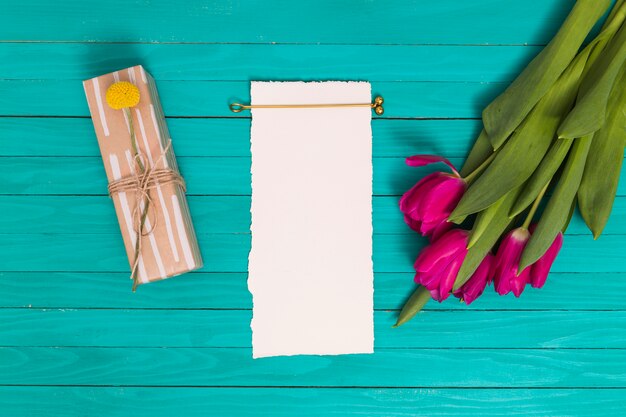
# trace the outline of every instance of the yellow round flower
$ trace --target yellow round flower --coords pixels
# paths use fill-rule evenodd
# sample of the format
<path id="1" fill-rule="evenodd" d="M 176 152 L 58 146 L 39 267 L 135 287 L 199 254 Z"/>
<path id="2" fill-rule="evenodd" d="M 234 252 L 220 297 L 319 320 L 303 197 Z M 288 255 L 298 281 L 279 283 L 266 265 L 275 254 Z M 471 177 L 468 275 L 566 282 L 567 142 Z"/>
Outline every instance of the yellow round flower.
<path id="1" fill-rule="evenodd" d="M 117 110 L 136 106 L 139 102 L 140 98 L 140 93 L 138 88 L 132 83 L 125 81 L 121 81 L 113 84 L 106 90 L 106 101 L 110 107 Z"/>

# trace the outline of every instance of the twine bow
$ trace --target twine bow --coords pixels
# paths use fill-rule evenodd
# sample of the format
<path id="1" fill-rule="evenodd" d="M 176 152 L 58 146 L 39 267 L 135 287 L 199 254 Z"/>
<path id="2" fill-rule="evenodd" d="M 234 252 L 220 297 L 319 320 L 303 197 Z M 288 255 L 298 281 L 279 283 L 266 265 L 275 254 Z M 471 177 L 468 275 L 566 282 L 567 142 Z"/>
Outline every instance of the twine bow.
<path id="1" fill-rule="evenodd" d="M 137 236 L 135 241 L 134 256 L 131 272 L 131 279 L 133 279 L 133 292 L 137 285 L 137 273 L 142 246 L 143 237 L 150 235 L 156 229 L 158 218 L 149 191 L 160 185 L 173 184 L 179 185 L 186 192 L 186 186 L 184 180 L 179 173 L 169 168 L 161 169 L 156 168 L 171 147 L 171 139 L 158 157 L 151 167 L 146 167 L 143 156 L 140 152 L 136 152 L 134 158 L 134 169 L 131 175 L 109 183 L 108 187 L 109 197 L 121 192 L 133 192 L 135 196 L 135 202 L 132 215 L 133 223 L 133 229 Z M 152 217 L 149 230 L 145 230 L 145 224 L 148 217 Z"/>

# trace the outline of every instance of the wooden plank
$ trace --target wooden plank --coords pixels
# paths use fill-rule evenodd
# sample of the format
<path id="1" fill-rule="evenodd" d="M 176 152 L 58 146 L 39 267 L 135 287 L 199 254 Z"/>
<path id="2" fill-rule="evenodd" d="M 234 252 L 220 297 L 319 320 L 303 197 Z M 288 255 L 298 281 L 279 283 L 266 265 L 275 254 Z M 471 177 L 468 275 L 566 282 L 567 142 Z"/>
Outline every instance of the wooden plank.
<path id="1" fill-rule="evenodd" d="M 541 47 L 492 46 L 487 48 L 478 46 L 323 45 L 237 44 L 136 44 L 132 45 L 115 43 L 98 44 L 90 43 L 5 43 L 0 43 L 0 59 L 4 64 L 0 70 L 0 79 L 62 80 L 84 80 L 141 63 L 159 81 L 170 80 L 195 81 L 199 80 L 244 81 L 255 79 L 288 80 L 318 80 L 322 79 L 345 80 L 400 81 L 510 82 L 531 59 L 540 51 Z M 216 57 L 220 58 L 220 65 L 216 65 Z M 47 65 L 36 65 L 44 61 Z"/>
<path id="2" fill-rule="evenodd" d="M 3 209 L 4 216 L 0 216 L 0 233 L 22 234 L 27 233 L 36 233 L 117 234 L 119 230 L 111 200 L 106 196 L 10 195 L 0 195 L 0 205 Z M 198 234 L 232 233 L 250 233 L 250 196 L 189 196 L 188 200 L 193 215 L 194 225 Z M 398 196 L 379 196 L 372 199 L 374 234 L 411 234 L 415 233 L 404 223 L 403 215 L 398 209 Z M 626 197 L 621 196 L 616 198 L 611 216 L 603 235 L 626 235 Z M 589 230 L 580 216 L 576 214 L 572 219 L 567 233 L 571 235 L 578 234 L 590 235 Z"/>
<path id="3" fill-rule="evenodd" d="M 505 88 L 506 84 L 498 83 L 439 82 L 372 82 L 372 95 L 382 95 L 385 99 L 385 118 L 479 118 L 483 108 Z M 88 116 L 89 114 L 81 83 L 77 80 L 0 80 L 0 116 Z M 157 85 L 166 116 L 220 117 L 248 117 L 247 114 L 235 116 L 227 106 L 233 102 L 249 102 L 249 81 L 172 81 L 158 80 Z M 330 79 L 337 79 L 334 75 Z"/>
<path id="4" fill-rule="evenodd" d="M 101 415 L 109 417 L 155 417 L 181 415 L 188 417 L 205 417 L 209 415 L 225 415 L 233 417 L 256 417 L 263 415 L 282 417 L 346 416 L 358 412 L 364 412 L 370 417 L 413 417 L 419 414 L 434 417 L 506 417 L 519 414 L 528 417 L 564 416 L 604 417 L 620 415 L 626 407 L 626 395 L 623 389 L 465 389 L 418 388 L 414 389 L 390 388 L 247 388 L 165 387 L 158 388 L 134 387 L 6 387 L 0 387 L 0 401 L 6 414 L 15 417 L 79 417 Z"/>
<path id="5" fill-rule="evenodd" d="M 622 349 L 529 349 L 377 349 L 373 355 L 310 356 L 266 358 L 253 361 L 250 348 L 165 349 L 161 348 L 32 348 L 0 348 L 0 384 L 127 386 L 188 386 L 283 387 L 287 386 L 310 387 L 430 387 L 437 388 L 466 387 L 529 388 L 533 387 L 602 388 L 624 388 L 626 384 L 626 356 Z"/>
<path id="6" fill-rule="evenodd" d="M 0 206 L 5 214 L 0 219 L 0 233 L 72 233 L 115 234 L 119 233 L 119 226 L 111 199 L 107 196 L 0 196 Z M 189 196 L 188 200 L 193 217 L 195 229 L 198 234 L 215 233 L 250 233 L 250 196 Z"/>
<path id="7" fill-rule="evenodd" d="M 144 309 L 125 310 L 115 309 L 68 309 L 2 308 L 0 312 L 1 346 L 64 347 L 179 347 L 190 348 L 223 347 L 244 348 L 251 347 L 250 310 L 215 310 L 211 308 L 202 310 Z M 626 311 L 501 311 L 497 315 L 490 311 L 433 310 L 420 313 L 411 323 L 398 329 L 392 328 L 397 316 L 397 311 L 378 311 L 374 313 L 376 348 L 583 348 L 626 348 Z"/>
<path id="8" fill-rule="evenodd" d="M 101 157 L 0 157 L 0 194 L 37 195 L 102 195 L 106 193 L 106 179 L 103 169 Z M 178 157 L 179 166 L 187 184 L 187 195 L 250 195 L 250 157 Z M 437 164 L 419 168 L 406 166 L 403 158 L 373 158 L 374 177 L 373 182 L 374 196 L 400 196 L 427 174 L 445 169 L 443 165 Z M 616 192 L 620 196 L 626 196 L 626 181 L 621 181 Z M 462 158 L 450 158 L 451 162 L 457 166 L 461 166 Z M 626 172 L 626 165 L 621 169 Z"/>
<path id="9" fill-rule="evenodd" d="M 5 234 L 0 241 L 0 270 L 8 272 L 12 271 L 109 272 L 128 272 L 128 263 L 120 236 L 113 234 L 100 235 L 88 234 L 27 234 L 23 235 Z M 566 235 L 564 246 L 552 269 L 556 272 L 622 272 L 626 270 L 626 258 L 623 251 L 623 235 L 607 235 L 594 242 L 590 236 L 582 235 Z M 203 272 L 247 272 L 247 256 L 250 249 L 250 234 L 200 234 L 199 240 L 204 262 Z M 415 234 L 411 235 L 402 235 L 374 235 L 374 268 L 376 272 L 413 272 L 413 263 L 421 248 L 428 242 Z"/>
<path id="10" fill-rule="evenodd" d="M 0 305 L 9 308 L 50 308 L 153 309 L 251 309 L 252 301 L 247 286 L 247 273 L 193 273 L 143 286 L 137 294 L 129 290 L 128 273 L 94 272 L 90 273 L 74 272 L 0 272 Z M 559 273 L 552 273 L 542 290 L 528 288 L 519 299 L 499 296 L 490 286 L 479 300 L 468 307 L 453 298 L 443 303 L 429 302 L 424 310 L 542 310 L 591 311 L 596 310 L 626 310 L 622 294 L 626 293 L 626 273 Z M 378 310 L 398 310 L 414 288 L 413 273 L 375 273 L 374 307 Z M 610 282 L 611 291 L 589 292 L 589 285 L 595 282 Z"/>
<path id="11" fill-rule="evenodd" d="M 399 119 L 395 120 L 374 118 L 372 123 L 373 137 L 373 155 L 377 157 L 405 157 L 417 153 L 435 153 L 453 157 L 464 158 L 482 126 L 480 120 L 411 120 Z M 91 120 L 87 118 L 18 118 L 6 117 L 0 119 L 0 156 L 100 156 Z M 217 157 L 250 156 L 250 118 L 168 118 L 167 123 L 173 140 L 176 156 Z"/>
<path id="12" fill-rule="evenodd" d="M 324 1 L 306 5 L 280 0 L 267 7 L 251 0 L 223 3 L 210 3 L 200 0 L 186 1 L 184 7 L 174 7 L 166 0 L 129 3 L 117 0 L 104 4 L 78 3 L 72 5 L 71 13 L 61 13 L 52 1 L 32 0 L 21 4 L 7 4 L 0 19 L 0 39 L 41 41 L 172 42 L 266 43 L 277 42 L 302 43 L 373 43 L 377 44 L 420 43 L 526 44 L 547 43 L 573 5 L 573 0 L 536 0 L 521 2 L 509 0 L 496 4 L 488 0 L 474 1 L 470 4 L 461 0 L 438 3 L 426 3 L 414 0 L 397 4 L 361 3 Z M 127 49 L 132 51 L 136 45 L 126 45 Z"/>

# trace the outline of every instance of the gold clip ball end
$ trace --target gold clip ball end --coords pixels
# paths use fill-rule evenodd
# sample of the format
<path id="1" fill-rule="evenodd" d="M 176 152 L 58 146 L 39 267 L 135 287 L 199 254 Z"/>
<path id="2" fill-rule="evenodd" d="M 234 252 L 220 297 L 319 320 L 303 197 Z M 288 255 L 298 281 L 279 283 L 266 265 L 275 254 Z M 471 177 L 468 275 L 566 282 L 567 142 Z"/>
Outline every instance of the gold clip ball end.
<path id="1" fill-rule="evenodd" d="M 372 107 L 375 113 L 380 116 L 384 114 L 384 109 L 382 105 L 384 102 L 384 100 L 382 96 L 376 96 L 373 103 L 372 102 Z"/>

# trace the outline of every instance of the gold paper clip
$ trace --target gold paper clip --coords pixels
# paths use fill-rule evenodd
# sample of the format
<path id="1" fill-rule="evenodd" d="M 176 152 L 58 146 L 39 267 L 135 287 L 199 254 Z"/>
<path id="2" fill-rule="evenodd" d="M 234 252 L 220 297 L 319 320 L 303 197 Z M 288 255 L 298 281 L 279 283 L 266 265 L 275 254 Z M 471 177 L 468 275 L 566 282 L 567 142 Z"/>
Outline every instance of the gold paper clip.
<path id="1" fill-rule="evenodd" d="M 376 96 L 373 103 L 363 103 L 341 104 L 278 104 L 264 105 L 260 104 L 250 105 L 246 105 L 239 103 L 231 103 L 229 106 L 230 110 L 235 113 L 239 113 L 244 110 L 248 110 L 256 108 L 259 109 L 263 108 L 268 109 L 300 108 L 326 108 L 349 107 L 368 107 L 374 110 L 377 115 L 381 115 L 384 113 L 384 109 L 382 105 L 384 101 L 383 97 Z"/>

